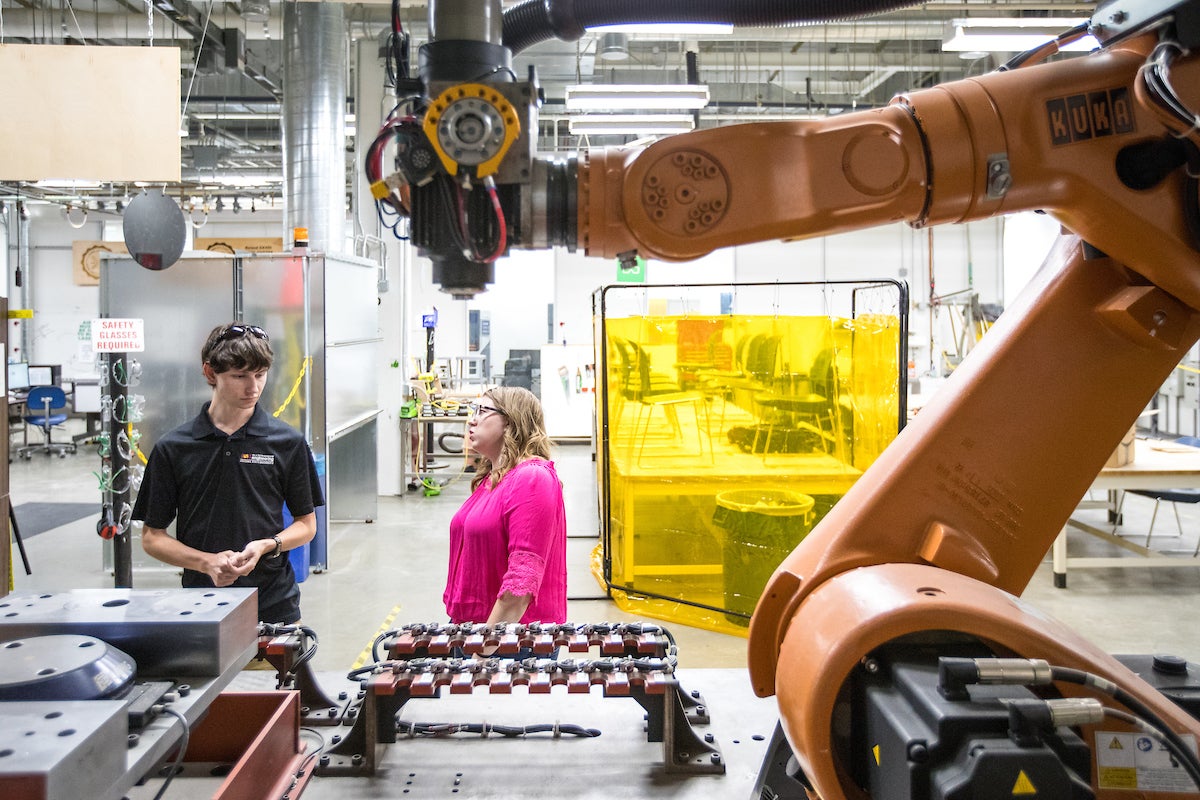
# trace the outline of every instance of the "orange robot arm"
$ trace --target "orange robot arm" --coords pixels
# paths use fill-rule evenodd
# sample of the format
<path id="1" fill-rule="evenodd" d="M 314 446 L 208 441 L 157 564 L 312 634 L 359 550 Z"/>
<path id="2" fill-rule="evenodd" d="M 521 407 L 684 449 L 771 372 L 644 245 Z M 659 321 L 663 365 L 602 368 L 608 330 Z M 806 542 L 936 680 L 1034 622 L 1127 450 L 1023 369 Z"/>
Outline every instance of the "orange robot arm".
<path id="1" fill-rule="evenodd" d="M 851 764 L 847 742 L 834 720 L 847 720 L 847 684 L 854 671 L 868 669 L 878 648 L 897 642 L 979 640 L 995 653 L 1037 659 L 1103 676 L 1126 687 L 1173 728 L 1200 737 L 1200 725 L 1108 655 L 1016 599 L 1096 474 L 1157 388 L 1200 336 L 1200 259 L 1184 208 L 1196 205 L 1196 183 L 1179 167 L 1157 182 L 1121 180 L 1120 174 L 1137 148 L 1171 140 L 1174 133 L 1140 83 L 1157 38 L 1142 35 L 1083 58 L 999 72 L 897 98 L 890 107 L 817 121 L 732 126 L 669 138 L 641 151 L 593 151 L 581 165 L 579 240 L 591 254 L 609 256 L 635 249 L 642 255 L 673 260 L 694 258 L 719 247 L 766 239 L 815 236 L 901 220 L 916 226 L 964 221 L 1029 209 L 1044 210 L 1062 221 L 1065 232 L 1036 278 L 939 394 L 777 570 L 764 593 L 751 625 L 749 649 L 752 684 L 759 695 L 778 694 L 785 731 L 814 794 L 823 798 L 868 797 L 872 765 Z M 1190 109 L 1200 107 L 1200 58 L 1181 58 L 1171 69 Z"/>

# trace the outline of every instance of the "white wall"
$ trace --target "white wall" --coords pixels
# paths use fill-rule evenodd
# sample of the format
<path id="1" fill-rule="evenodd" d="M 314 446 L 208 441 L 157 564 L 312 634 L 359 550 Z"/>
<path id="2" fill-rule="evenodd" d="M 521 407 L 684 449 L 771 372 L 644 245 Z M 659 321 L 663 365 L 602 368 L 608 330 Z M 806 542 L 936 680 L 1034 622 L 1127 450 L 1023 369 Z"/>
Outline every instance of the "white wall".
<path id="1" fill-rule="evenodd" d="M 1061 226 L 1056 220 L 1046 215 L 1028 213 L 1007 217 L 1004 235 L 1004 249 L 1006 256 L 1006 268 L 1003 275 L 1003 296 L 1005 305 L 1010 304 L 1028 283 L 1042 263 L 1061 231 Z"/>
<path id="2" fill-rule="evenodd" d="M 490 315 L 491 333 L 491 368 L 494 373 L 502 371 L 508 352 L 513 349 L 537 349 L 548 341 L 548 309 L 555 302 L 556 254 L 553 250 L 541 251 L 514 251 L 510 256 L 497 260 L 495 267 L 495 281 L 486 291 L 467 303 L 468 309 L 484 311 Z"/>
<path id="3" fill-rule="evenodd" d="M 554 290 L 556 343 L 562 344 L 563 340 L 568 344 L 592 344 L 592 295 L 598 287 L 616 282 L 617 267 L 613 260 L 586 257 L 581 252 L 569 253 L 564 249 L 555 250 L 556 261 Z"/>
<path id="4" fill-rule="evenodd" d="M 11 308 L 33 308 L 33 319 L 8 321 L 9 359 L 48 364 L 61 364 L 64 379 L 94 376 L 94 361 L 81 354 L 80 326 L 89 325 L 98 312 L 98 287 L 75 285 L 72 270 L 72 244 L 76 239 L 99 240 L 102 236 L 102 220 L 95 213 L 78 231 L 68 225 L 59 207 L 29 205 L 29 264 L 22 274 L 23 287 L 16 287 L 14 282 L 17 253 L 17 222 L 14 213 L 8 288 Z M 21 349 L 23 335 L 28 338 L 28 351 Z"/>

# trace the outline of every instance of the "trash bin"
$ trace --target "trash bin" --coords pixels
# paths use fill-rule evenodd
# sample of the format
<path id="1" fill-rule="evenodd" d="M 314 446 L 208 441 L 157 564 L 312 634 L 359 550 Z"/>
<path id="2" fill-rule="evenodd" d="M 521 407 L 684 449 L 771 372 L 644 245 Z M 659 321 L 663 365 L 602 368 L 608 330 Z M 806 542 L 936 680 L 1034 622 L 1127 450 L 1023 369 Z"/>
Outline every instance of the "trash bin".
<path id="1" fill-rule="evenodd" d="M 304 582 L 310 573 L 310 542 L 305 544 L 287 551 L 287 556 L 292 566 L 297 582 Z M 285 529 L 291 525 L 294 519 L 285 502 L 283 509 L 283 528 Z"/>
<path id="2" fill-rule="evenodd" d="M 317 533 L 312 541 L 301 546 L 288 551 L 288 556 L 294 571 L 297 582 L 304 582 L 310 573 L 312 548 L 319 540 L 323 543 L 326 532 L 325 506 L 319 506 L 316 510 Z M 323 493 L 325 490 L 325 459 L 323 455 L 313 455 L 317 474 L 322 485 Z M 282 509 L 284 530 L 291 525 L 294 519 L 285 502 Z"/>
<path id="3" fill-rule="evenodd" d="M 748 489 L 725 492 L 717 495 L 713 523 L 726 532 L 722 549 L 724 608 L 731 613 L 725 615 L 729 621 L 745 626 L 767 582 L 780 562 L 812 529 L 814 498 L 800 493 L 767 489 Z"/>

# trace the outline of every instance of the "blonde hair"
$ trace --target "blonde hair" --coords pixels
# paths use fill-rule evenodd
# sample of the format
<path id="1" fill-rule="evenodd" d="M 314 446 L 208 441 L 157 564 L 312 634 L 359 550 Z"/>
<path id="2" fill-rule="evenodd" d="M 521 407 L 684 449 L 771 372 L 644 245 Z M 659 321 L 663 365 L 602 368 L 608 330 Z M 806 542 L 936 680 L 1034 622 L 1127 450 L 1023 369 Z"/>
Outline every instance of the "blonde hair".
<path id="1" fill-rule="evenodd" d="M 499 387 L 486 391 L 482 397 L 488 398 L 504 418 L 505 426 L 499 457 L 495 464 L 482 455 L 471 485 L 472 491 L 490 477 L 492 487 L 496 486 L 513 467 L 531 458 L 538 457 L 549 460 L 551 449 L 551 442 L 546 432 L 542 408 L 538 399 L 531 391 L 520 387 Z"/>

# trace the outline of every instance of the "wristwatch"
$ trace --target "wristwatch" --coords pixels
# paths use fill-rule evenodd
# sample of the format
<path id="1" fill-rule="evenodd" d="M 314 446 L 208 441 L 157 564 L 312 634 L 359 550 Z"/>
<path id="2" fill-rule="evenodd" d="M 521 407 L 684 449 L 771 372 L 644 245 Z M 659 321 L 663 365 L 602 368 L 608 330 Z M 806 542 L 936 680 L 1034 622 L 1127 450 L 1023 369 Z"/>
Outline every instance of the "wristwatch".
<path id="1" fill-rule="evenodd" d="M 277 534 L 272 537 L 275 543 L 275 546 L 273 550 L 268 556 L 268 558 L 275 558 L 279 557 L 282 551 L 282 543 L 279 535 Z"/>

